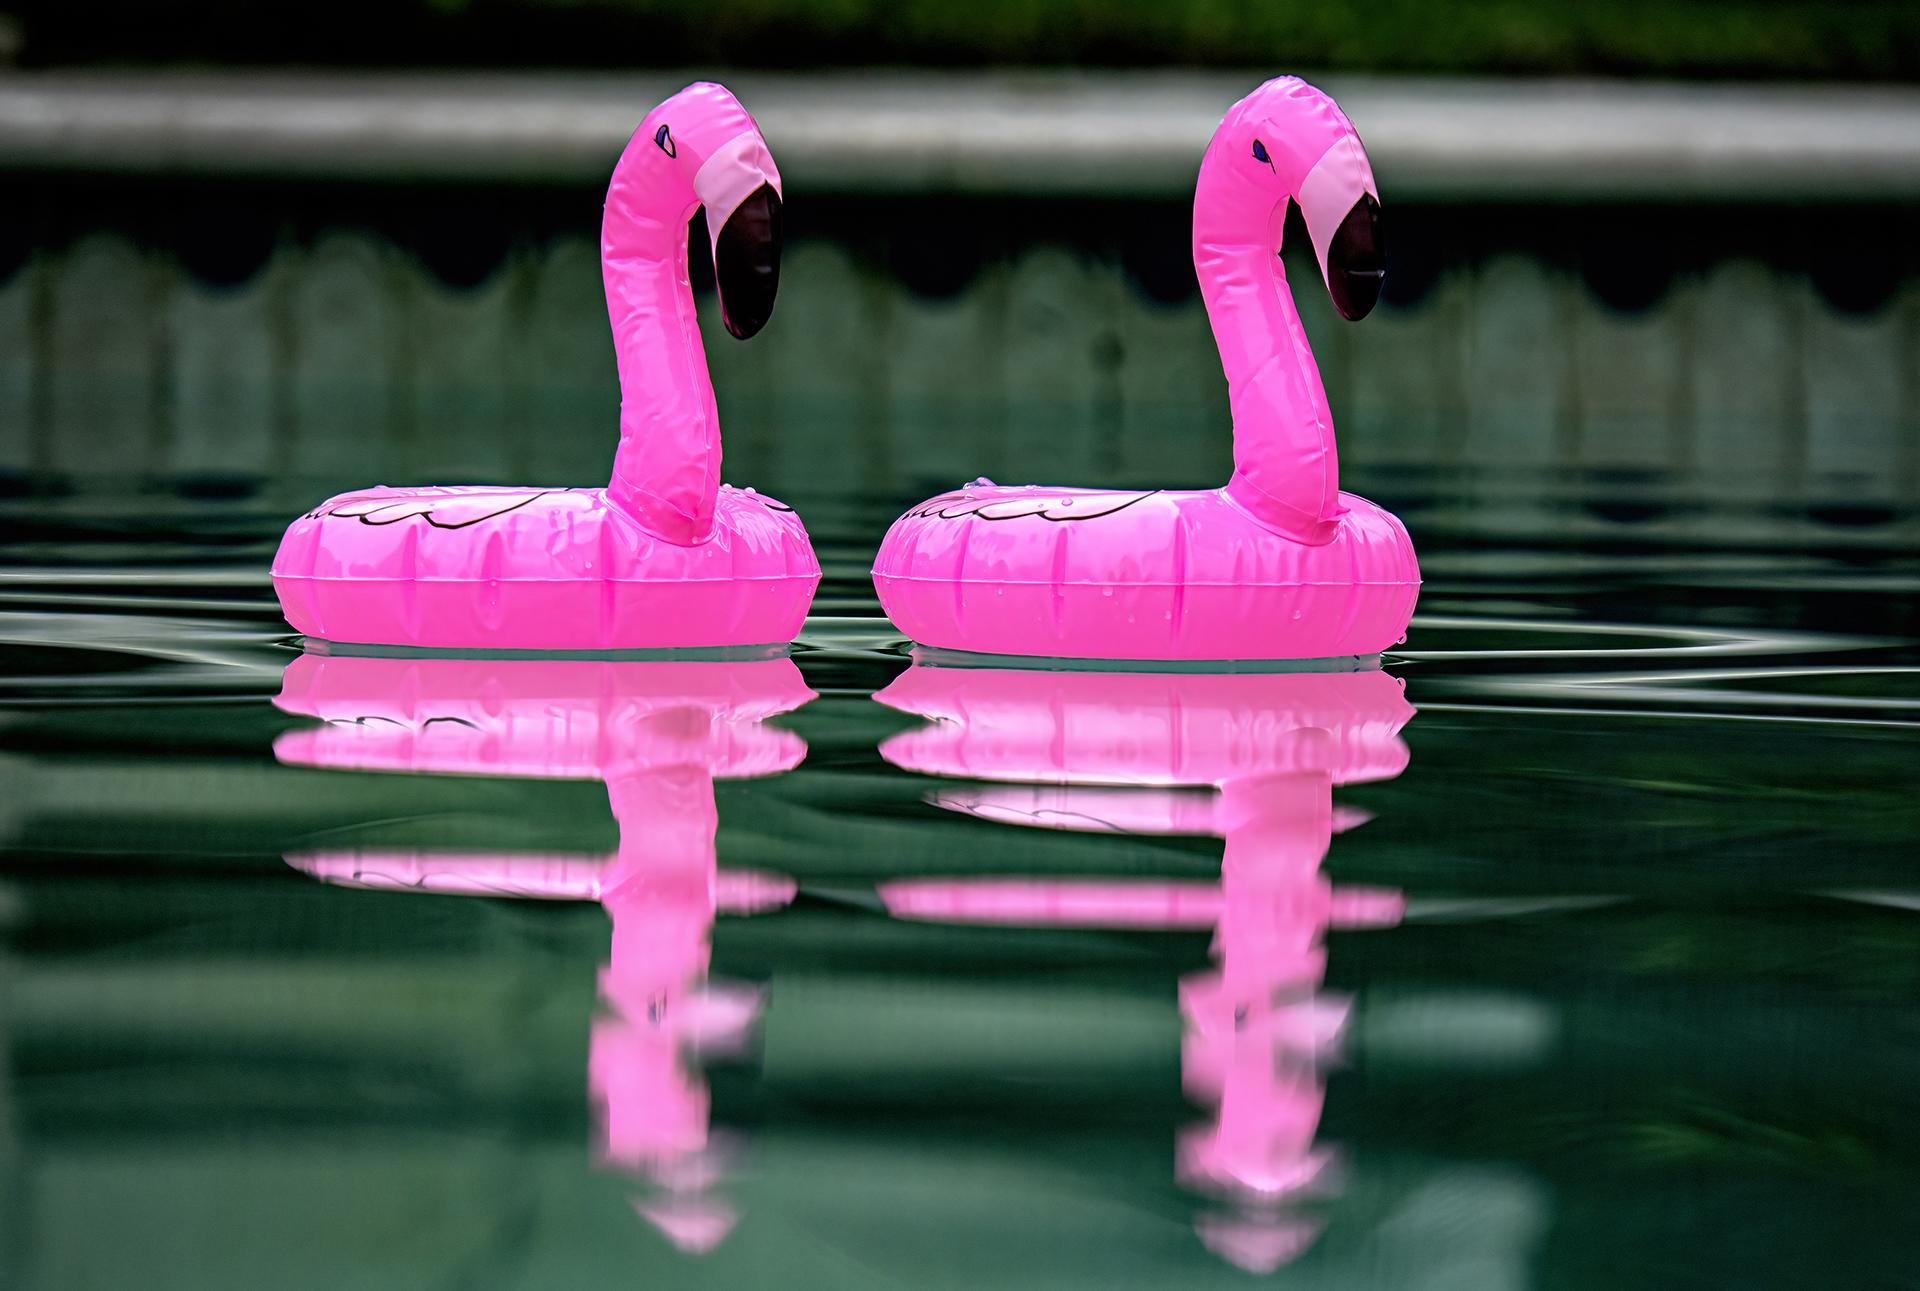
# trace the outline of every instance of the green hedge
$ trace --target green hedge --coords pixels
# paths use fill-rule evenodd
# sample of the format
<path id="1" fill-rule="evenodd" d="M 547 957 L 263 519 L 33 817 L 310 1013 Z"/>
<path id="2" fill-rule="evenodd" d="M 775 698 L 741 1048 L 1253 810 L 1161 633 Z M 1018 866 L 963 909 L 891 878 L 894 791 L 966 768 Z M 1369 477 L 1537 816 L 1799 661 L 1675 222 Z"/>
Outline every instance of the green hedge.
<path id="1" fill-rule="evenodd" d="M 102 62 L 640 67 L 714 65 L 739 67 L 1061 65 L 1118 66 L 1174 65 L 1395 71 L 1898 80 L 1920 80 L 1920 4 L 1910 0 L 1629 0 L 1580 4 L 1532 0 L 872 0 L 347 0 L 316 8 L 259 5 L 251 0 L 184 0 L 164 7 L 139 0 L 0 0 L 0 13 L 12 11 L 22 63 L 44 65 Z"/>

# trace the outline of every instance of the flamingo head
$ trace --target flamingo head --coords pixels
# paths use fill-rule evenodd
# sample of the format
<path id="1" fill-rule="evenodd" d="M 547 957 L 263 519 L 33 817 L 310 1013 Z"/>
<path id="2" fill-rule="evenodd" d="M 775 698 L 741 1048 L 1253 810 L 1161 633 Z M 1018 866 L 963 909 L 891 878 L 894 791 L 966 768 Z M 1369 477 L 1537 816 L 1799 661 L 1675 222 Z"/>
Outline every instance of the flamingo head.
<path id="1" fill-rule="evenodd" d="M 1275 243 L 1289 197 L 1300 207 L 1331 302 L 1342 316 L 1352 322 L 1365 317 L 1377 303 L 1386 272 L 1378 188 L 1358 133 L 1328 94 L 1290 75 L 1268 82 L 1234 107 L 1216 134 L 1203 173 L 1216 166 L 1214 180 L 1231 186 L 1222 196 L 1233 206 L 1244 193 L 1250 214 L 1270 225 Z"/>
<path id="2" fill-rule="evenodd" d="M 755 121 L 725 87 L 705 82 L 688 86 L 649 113 L 634 141 L 657 166 L 663 162 L 692 202 L 705 210 L 723 322 L 730 336 L 748 340 L 770 319 L 777 292 L 782 235 L 781 175 Z"/>

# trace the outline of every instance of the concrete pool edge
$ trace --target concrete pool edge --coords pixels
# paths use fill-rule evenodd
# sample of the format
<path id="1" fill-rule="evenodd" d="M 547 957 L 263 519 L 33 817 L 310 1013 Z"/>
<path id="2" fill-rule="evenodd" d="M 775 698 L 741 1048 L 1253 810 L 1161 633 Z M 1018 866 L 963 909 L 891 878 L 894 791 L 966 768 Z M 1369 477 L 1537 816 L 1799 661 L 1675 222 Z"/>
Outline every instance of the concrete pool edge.
<path id="1" fill-rule="evenodd" d="M 1332 75 L 1322 78 L 1364 126 L 1382 180 L 1400 201 L 1619 201 L 1814 202 L 1903 201 L 1920 197 L 1920 88 Z M 234 175 L 421 182 L 597 183 L 647 103 L 706 70 L 630 74 L 27 73 L 0 78 L 0 167 L 134 175 Z M 1191 188 L 1193 161 L 1226 106 L 1271 70 L 1239 72 L 728 73 L 778 146 L 791 181 L 809 191 L 889 194 L 956 193 L 1010 196 L 1184 197 Z"/>

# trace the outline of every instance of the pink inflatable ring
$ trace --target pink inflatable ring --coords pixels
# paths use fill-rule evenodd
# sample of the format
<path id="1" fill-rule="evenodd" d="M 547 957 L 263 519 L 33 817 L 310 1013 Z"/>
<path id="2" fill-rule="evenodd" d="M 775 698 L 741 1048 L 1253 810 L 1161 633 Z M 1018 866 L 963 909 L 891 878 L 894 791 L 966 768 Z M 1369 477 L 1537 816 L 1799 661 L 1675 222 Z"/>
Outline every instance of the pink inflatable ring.
<path id="1" fill-rule="evenodd" d="M 287 620 L 303 634 L 342 643 L 470 650 L 616 650 L 785 644 L 798 632 L 821 574 L 806 532 L 793 510 L 769 498 L 719 484 L 722 441 L 687 275 L 687 226 L 695 209 L 705 206 L 726 329 L 736 338 L 752 337 L 769 318 L 777 285 L 781 224 L 780 178 L 755 122 L 724 87 L 696 83 L 650 112 L 616 165 L 607 195 L 602 232 L 603 275 L 622 393 L 619 446 L 606 488 L 468 487 L 371 488 L 331 499 L 290 525 L 272 565 L 273 582 Z"/>
<path id="2" fill-rule="evenodd" d="M 1421 582 L 1412 544 L 1397 517 L 1339 488 L 1336 449 L 1324 391 L 1277 254 L 1289 198 L 1300 205 L 1333 304 L 1350 321 L 1371 311 L 1384 277 L 1377 190 L 1358 134 L 1329 97 L 1295 77 L 1272 80 L 1234 106 L 1215 133 L 1201 164 L 1194 205 L 1192 255 L 1226 373 L 1233 419 L 1235 471 L 1222 489 L 1122 491 L 976 483 L 918 505 L 895 522 L 880 547 L 873 573 L 881 604 L 896 626 L 922 645 L 990 654 L 1143 660 L 1309 659 L 1376 654 L 1403 639 Z"/>

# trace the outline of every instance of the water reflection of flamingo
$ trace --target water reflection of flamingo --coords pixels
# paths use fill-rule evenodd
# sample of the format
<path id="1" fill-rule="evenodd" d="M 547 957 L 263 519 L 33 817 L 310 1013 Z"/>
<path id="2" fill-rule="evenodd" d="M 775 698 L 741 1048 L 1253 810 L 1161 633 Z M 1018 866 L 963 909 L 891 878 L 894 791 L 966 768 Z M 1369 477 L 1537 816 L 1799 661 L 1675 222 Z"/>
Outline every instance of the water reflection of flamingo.
<path id="1" fill-rule="evenodd" d="M 611 951 L 599 987 L 610 1012 L 592 1026 L 589 1092 L 600 1114 L 598 1153 L 606 1164 L 649 1180 L 653 1191 L 635 1199 L 636 1208 L 683 1250 L 704 1252 L 723 1240 L 737 1217 L 715 1190 L 724 1163 L 710 1125 L 708 1088 L 692 1057 L 738 1050 L 750 1034 L 761 1004 L 754 988 L 708 981 L 710 934 L 716 914 L 754 914 L 786 906 L 796 889 L 789 877 L 717 868 L 714 779 L 769 775 L 794 768 L 807 751 L 797 735 L 760 724 L 813 698 L 790 659 L 737 662 L 628 662 L 353 658 L 304 655 L 289 666 L 277 704 L 289 712 L 322 718 L 326 725 L 287 732 L 274 745 L 280 762 L 337 769 L 604 780 L 619 830 L 619 849 L 611 857 L 379 850 L 290 855 L 290 864 L 327 882 L 369 888 L 600 902 L 612 921 Z"/>
<path id="2" fill-rule="evenodd" d="M 1226 840 L 1220 882 L 1017 878 L 912 880 L 882 885 L 889 911 L 901 918 L 1010 925 L 1213 929 L 1214 969 L 1181 982 L 1183 1081 L 1191 1098 L 1216 1110 L 1213 1121 L 1181 1135 L 1176 1161 L 1185 1184 L 1228 1200 L 1229 1211 L 1198 1216 L 1195 1231 L 1210 1248 L 1240 1266 L 1266 1272 L 1292 1259 L 1311 1243 L 1321 1225 L 1288 1204 L 1332 1188 L 1334 1154 L 1313 1144 L 1326 1091 L 1322 1074 L 1348 1014 L 1347 1002 L 1320 994 L 1328 929 L 1392 926 L 1405 908 L 1399 892 L 1333 887 L 1319 871 L 1333 833 L 1365 819 L 1333 809 L 1333 785 L 1392 778 L 1408 761 L 1398 730 L 1413 716 L 1397 680 L 1381 672 L 1234 675 L 1130 674 L 917 667 L 904 674 L 877 698 L 935 723 L 894 737 L 881 748 L 888 761 L 914 772 L 1018 783 L 935 793 L 937 804 L 995 820 L 1045 828 L 1220 836 Z M 1182 789 L 1193 785 L 1214 790 L 1197 801 Z"/>

